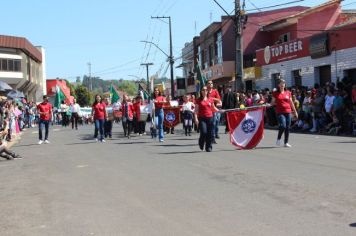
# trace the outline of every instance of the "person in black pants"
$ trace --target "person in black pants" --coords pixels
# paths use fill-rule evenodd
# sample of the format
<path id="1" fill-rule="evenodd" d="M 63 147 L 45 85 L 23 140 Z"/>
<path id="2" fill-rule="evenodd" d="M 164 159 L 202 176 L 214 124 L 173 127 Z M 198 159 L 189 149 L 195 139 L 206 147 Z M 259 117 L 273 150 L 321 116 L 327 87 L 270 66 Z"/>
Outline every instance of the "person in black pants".
<path id="1" fill-rule="evenodd" d="M 232 92 L 232 87 L 230 86 L 228 86 L 224 95 L 223 96 L 222 107 L 224 110 L 231 109 L 232 109 L 236 108 L 237 104 L 237 99 L 236 95 Z M 229 130 L 228 129 L 228 124 L 226 116 L 227 116 L 227 113 L 225 113 L 225 121 L 226 125 L 225 132 L 226 134 Z"/>

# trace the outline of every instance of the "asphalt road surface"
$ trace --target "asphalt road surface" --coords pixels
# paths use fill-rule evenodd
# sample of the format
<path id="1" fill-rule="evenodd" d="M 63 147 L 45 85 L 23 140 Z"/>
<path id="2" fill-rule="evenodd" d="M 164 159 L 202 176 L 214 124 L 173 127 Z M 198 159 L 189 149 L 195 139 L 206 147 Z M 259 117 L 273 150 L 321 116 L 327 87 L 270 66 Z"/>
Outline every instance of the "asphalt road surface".
<path id="1" fill-rule="evenodd" d="M 37 145 L 37 132 L 36 128 L 26 130 L 13 150 L 24 156 L 22 160 L 0 160 L 0 235 L 29 236 L 63 235 L 67 236 L 106 235 L 209 235 L 216 236 L 263 235 L 284 236 L 288 235 L 335 236 L 356 235 L 356 137 L 321 136 L 305 134 L 291 134 L 290 142 L 293 148 L 278 148 L 274 147 L 277 131 L 266 130 L 264 139 L 256 149 L 240 151 L 229 144 L 228 136 L 223 133 L 211 153 L 200 151 L 197 143 L 198 133 L 186 138 L 178 127 L 175 135 L 166 135 L 164 144 L 148 136 L 135 136 L 129 140 L 123 137 L 121 126 L 115 125 L 113 138 L 105 143 L 97 143 L 92 140 L 93 126 L 81 126 L 78 131 L 58 126 L 51 127 L 50 138 L 51 144 Z"/>

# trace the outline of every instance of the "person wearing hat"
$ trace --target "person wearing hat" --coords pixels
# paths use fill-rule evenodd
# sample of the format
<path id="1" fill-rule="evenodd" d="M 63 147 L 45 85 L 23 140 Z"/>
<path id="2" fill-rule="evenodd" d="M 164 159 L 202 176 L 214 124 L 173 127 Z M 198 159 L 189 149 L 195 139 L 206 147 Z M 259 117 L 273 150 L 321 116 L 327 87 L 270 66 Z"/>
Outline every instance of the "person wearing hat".
<path id="1" fill-rule="evenodd" d="M 49 124 L 51 119 L 52 113 L 52 105 L 48 102 L 48 98 L 45 94 L 43 97 L 43 102 L 38 105 L 37 106 L 37 111 L 39 115 L 39 141 L 38 143 L 39 145 L 43 143 L 44 141 L 46 144 L 51 143 L 48 141 L 49 129 Z M 44 125 L 45 129 L 45 136 L 43 141 L 43 139 L 42 130 Z"/>

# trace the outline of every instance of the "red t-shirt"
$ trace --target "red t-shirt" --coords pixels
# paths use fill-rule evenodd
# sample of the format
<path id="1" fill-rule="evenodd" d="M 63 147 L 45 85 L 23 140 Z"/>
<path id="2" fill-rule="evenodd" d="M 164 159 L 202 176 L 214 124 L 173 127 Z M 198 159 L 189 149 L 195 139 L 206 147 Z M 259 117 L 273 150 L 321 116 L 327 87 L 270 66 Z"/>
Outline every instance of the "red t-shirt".
<path id="1" fill-rule="evenodd" d="M 105 119 L 106 113 L 105 108 L 106 110 L 106 106 L 105 103 L 97 103 L 92 106 L 92 108 L 94 112 L 94 119 Z"/>
<path id="2" fill-rule="evenodd" d="M 213 117 L 213 108 L 214 100 L 211 98 L 206 99 L 208 100 L 204 100 L 198 99 L 197 98 L 196 103 L 199 107 L 199 110 L 198 117 L 209 118 Z"/>
<path id="3" fill-rule="evenodd" d="M 43 102 L 37 105 L 37 109 L 40 113 L 41 111 L 40 115 L 40 119 L 42 120 L 46 120 L 46 121 L 50 120 L 51 116 L 52 109 L 52 105 L 50 103 L 46 102 L 47 103 Z M 41 114 L 42 113 L 44 113 L 46 114 Z"/>
<path id="4" fill-rule="evenodd" d="M 352 100 L 355 105 L 356 103 L 356 89 L 352 89 Z"/>
<path id="5" fill-rule="evenodd" d="M 155 103 L 154 101 L 155 107 L 156 108 L 162 108 L 164 104 L 165 103 L 161 103 L 161 102 L 165 102 L 165 97 L 161 96 L 159 96 L 155 98 Z"/>
<path id="6" fill-rule="evenodd" d="M 215 98 L 221 100 L 221 98 L 219 92 L 215 89 L 211 89 L 208 93 L 208 97 L 211 98 Z"/>
<path id="7" fill-rule="evenodd" d="M 286 113 L 291 113 L 292 111 L 290 100 L 292 96 L 290 91 L 287 90 L 282 93 L 277 91 L 273 92 L 273 96 L 275 99 L 276 108 L 276 112 L 277 114 Z"/>

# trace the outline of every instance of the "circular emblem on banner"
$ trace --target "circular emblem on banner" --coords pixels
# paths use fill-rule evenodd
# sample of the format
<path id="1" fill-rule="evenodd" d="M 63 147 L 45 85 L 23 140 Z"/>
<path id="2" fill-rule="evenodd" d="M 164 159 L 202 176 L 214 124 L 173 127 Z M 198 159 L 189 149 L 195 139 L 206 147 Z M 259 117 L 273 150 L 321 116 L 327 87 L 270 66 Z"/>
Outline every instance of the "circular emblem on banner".
<path id="1" fill-rule="evenodd" d="M 250 133 L 254 132 L 256 128 L 256 122 L 251 119 L 246 119 L 248 120 L 243 121 L 241 128 L 242 128 L 243 132 L 247 134 Z"/>
<path id="2" fill-rule="evenodd" d="M 166 115 L 166 119 L 168 122 L 172 122 L 175 121 L 176 118 L 174 112 L 168 112 Z"/>
<path id="3" fill-rule="evenodd" d="M 271 57 L 271 51 L 269 46 L 266 46 L 264 50 L 264 59 L 266 64 L 269 64 Z"/>

